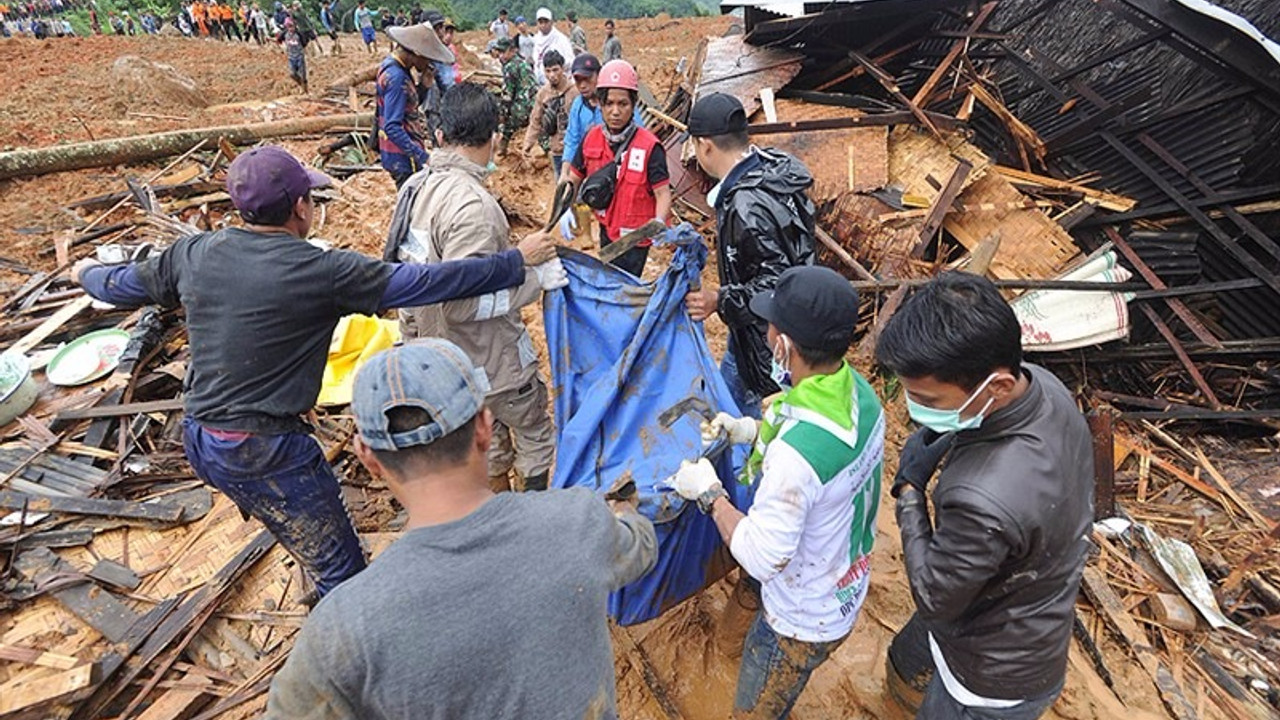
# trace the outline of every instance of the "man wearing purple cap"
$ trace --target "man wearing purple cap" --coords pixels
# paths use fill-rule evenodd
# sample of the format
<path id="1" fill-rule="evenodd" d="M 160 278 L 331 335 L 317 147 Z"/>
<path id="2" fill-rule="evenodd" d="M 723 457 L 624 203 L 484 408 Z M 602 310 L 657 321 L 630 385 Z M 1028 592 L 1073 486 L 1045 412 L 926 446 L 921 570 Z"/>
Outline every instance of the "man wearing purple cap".
<path id="1" fill-rule="evenodd" d="M 71 278 L 95 298 L 118 305 L 135 306 L 154 303 L 169 308 L 184 307 L 192 357 L 185 381 L 184 446 L 196 475 L 234 500 L 243 512 L 258 518 L 310 573 L 321 596 L 366 566 L 362 550 L 342 500 L 338 480 L 303 417 L 317 400 L 331 335 L 340 317 L 353 313 L 374 314 L 393 307 L 418 306 L 488 293 L 525 283 L 527 267 L 556 257 L 545 234 L 529 236 L 516 249 L 488 257 L 425 265 L 393 265 L 347 251 L 324 251 L 302 240 L 310 231 L 315 210 L 310 190 L 330 184 L 329 177 L 304 167 L 283 148 L 268 145 L 241 154 L 228 169 L 227 190 L 246 225 L 188 236 L 141 264 L 107 267 L 86 259 L 74 266 Z"/>

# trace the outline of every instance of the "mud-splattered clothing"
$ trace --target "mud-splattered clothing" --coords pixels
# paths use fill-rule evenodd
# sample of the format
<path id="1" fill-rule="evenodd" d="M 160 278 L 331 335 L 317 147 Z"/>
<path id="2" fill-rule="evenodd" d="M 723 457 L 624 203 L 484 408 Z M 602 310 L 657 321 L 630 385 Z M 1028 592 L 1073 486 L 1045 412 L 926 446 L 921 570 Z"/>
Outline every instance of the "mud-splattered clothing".
<path id="1" fill-rule="evenodd" d="M 616 518 L 592 490 L 577 488 L 529 494 L 501 493 L 458 521 L 409 530 L 362 573 L 327 596 L 310 615 L 286 664 L 273 680 L 266 718 L 308 718 L 312 720 L 490 720 L 494 718 L 616 718 L 615 673 L 606 612 L 608 593 L 648 573 L 656 559 L 656 538 L 650 521 L 633 512 Z"/>
<path id="2" fill-rule="evenodd" d="M 503 86 L 500 107 L 500 132 L 503 137 L 509 139 L 520 129 L 528 125 L 537 88 L 537 84 L 530 66 L 516 53 L 512 58 L 503 64 Z"/>

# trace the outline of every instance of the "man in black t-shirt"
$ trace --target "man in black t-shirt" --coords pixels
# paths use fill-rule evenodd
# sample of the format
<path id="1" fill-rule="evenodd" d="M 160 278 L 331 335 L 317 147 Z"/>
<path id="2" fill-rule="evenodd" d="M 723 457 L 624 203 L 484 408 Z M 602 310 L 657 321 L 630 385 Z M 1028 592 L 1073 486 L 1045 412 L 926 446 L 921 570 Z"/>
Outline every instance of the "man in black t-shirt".
<path id="1" fill-rule="evenodd" d="M 140 264 L 103 266 L 87 259 L 76 265 L 71 276 L 93 297 L 121 306 L 158 305 L 184 308 L 192 358 L 185 380 L 184 448 L 196 474 L 231 498 L 247 514 L 259 519 L 311 575 L 321 596 L 366 566 L 362 550 L 342 500 L 338 480 L 303 417 L 317 401 L 332 333 L 341 316 L 353 313 L 372 314 L 394 307 L 417 306 L 480 295 L 525 283 L 527 263 L 541 263 L 556 257 L 545 233 L 528 237 L 516 250 L 485 257 L 428 265 L 384 263 L 353 252 L 325 251 L 304 241 L 315 213 L 310 190 L 330 183 L 326 176 L 306 168 L 279 146 L 267 146 L 240 154 L 227 171 L 227 191 L 247 225 L 189 236 Z"/>

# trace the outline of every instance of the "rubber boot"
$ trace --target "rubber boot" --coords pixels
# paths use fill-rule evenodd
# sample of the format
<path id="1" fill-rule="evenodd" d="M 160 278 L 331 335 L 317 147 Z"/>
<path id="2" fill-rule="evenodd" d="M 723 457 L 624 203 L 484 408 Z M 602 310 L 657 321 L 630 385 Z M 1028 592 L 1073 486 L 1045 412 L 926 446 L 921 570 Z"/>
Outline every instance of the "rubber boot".
<path id="1" fill-rule="evenodd" d="M 544 491 L 548 489 L 549 481 L 549 471 L 544 471 L 539 473 L 522 478 L 519 482 L 518 491 L 525 492 Z"/>
<path id="2" fill-rule="evenodd" d="M 885 680 L 887 693 L 899 706 L 913 715 L 918 712 L 926 689 L 934 674 L 935 668 L 929 646 L 927 630 L 923 622 L 915 614 L 894 637 L 890 644 L 886 658 L 886 671 Z"/>
<path id="3" fill-rule="evenodd" d="M 759 583 L 750 577 L 745 571 L 740 569 L 738 579 L 727 601 L 722 615 L 716 627 L 715 636 L 717 647 L 722 654 L 731 659 L 741 658 L 745 637 L 762 605 Z"/>

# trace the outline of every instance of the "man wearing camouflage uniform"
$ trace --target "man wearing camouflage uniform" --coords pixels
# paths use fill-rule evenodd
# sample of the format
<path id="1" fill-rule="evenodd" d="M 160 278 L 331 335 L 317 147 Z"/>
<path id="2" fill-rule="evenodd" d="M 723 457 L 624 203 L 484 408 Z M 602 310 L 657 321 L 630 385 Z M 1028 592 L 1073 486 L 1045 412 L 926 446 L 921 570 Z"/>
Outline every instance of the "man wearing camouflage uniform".
<path id="1" fill-rule="evenodd" d="M 501 112 L 500 132 L 501 136 L 499 154 L 505 154 L 511 138 L 515 133 L 528 125 L 537 86 L 532 70 L 518 53 L 516 44 L 508 38 L 497 41 L 496 46 L 499 51 L 503 66 L 503 85 L 500 108 Z"/>

